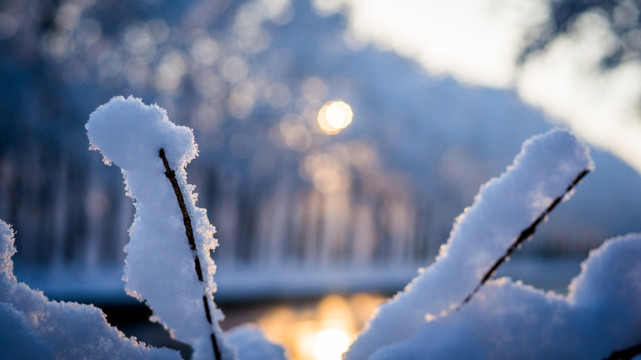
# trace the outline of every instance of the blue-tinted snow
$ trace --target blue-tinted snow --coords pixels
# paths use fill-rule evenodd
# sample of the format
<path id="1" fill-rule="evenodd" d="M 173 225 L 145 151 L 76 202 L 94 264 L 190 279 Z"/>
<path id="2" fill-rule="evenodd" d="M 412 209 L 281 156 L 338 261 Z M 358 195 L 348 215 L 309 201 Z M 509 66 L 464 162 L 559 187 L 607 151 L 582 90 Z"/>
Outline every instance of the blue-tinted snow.
<path id="1" fill-rule="evenodd" d="M 115 97 L 92 113 L 86 126 L 92 147 L 102 153 L 107 164 L 114 163 L 121 168 L 124 177 L 127 194 L 133 199 L 136 210 L 130 232 L 130 241 L 125 248 L 127 255 L 125 265 L 125 288 L 128 294 L 147 304 L 153 311 L 153 319 L 162 323 L 176 339 L 190 344 L 194 350 L 192 359 L 212 359 L 214 355 L 210 334 L 214 333 L 223 359 L 228 360 L 239 358 L 234 346 L 228 342 L 219 324 L 225 317 L 213 302 L 213 294 L 217 288 L 213 278 L 217 268 L 211 256 L 218 244 L 214 236 L 216 230 L 209 222 L 206 210 L 196 206 L 197 195 L 194 186 L 187 183 L 186 165 L 198 154 L 191 128 L 176 125 L 169 120 L 165 111 L 156 105 L 146 105 L 139 99 L 131 97 Z M 182 195 L 192 228 L 197 254 L 192 253 L 185 231 L 186 224 L 164 163 L 159 153 L 163 149 L 170 168 L 173 172 Z M 241 334 L 236 336 L 237 341 L 251 343 L 253 347 L 280 348 L 256 336 L 256 331 L 246 332 L 249 339 L 243 339 Z M 210 324 L 203 302 L 207 301 L 212 316 Z M 198 279 L 195 260 L 202 271 L 202 279 Z M 281 359 L 284 354 L 280 353 L 264 359 Z"/>
<path id="2" fill-rule="evenodd" d="M 122 169 L 128 195 L 133 198 L 136 211 L 130 231 L 130 241 L 125 248 L 127 254 L 124 279 L 127 293 L 148 305 L 154 311 L 154 318 L 170 330 L 176 339 L 190 344 L 195 348 L 194 359 L 212 358 L 214 354 L 209 340 L 211 331 L 215 332 L 225 360 L 235 358 L 233 348 L 226 342 L 219 324 L 223 317 L 222 312 L 216 308 L 211 309 L 214 323 L 209 325 L 203 305 L 203 295 L 211 299 L 216 288 L 214 281 L 215 265 L 210 255 L 217 246 L 217 241 L 214 237 L 215 229 L 209 222 L 205 210 L 195 207 L 196 196 L 191 185 L 187 184 L 185 166 L 198 154 L 191 129 L 170 122 L 164 110 L 155 105 L 144 105 L 140 99 L 116 97 L 98 108 L 92 113 L 86 126 L 92 147 L 102 153 L 107 164 L 113 162 Z M 183 222 L 183 216 L 170 181 L 166 176 L 163 161 L 159 154 L 160 149 L 165 150 L 166 157 L 182 191 L 186 206 L 191 218 L 198 256 L 203 272 L 204 283 L 198 280 L 194 265 L 194 255 L 190 249 Z M 198 346 L 205 341 L 209 346 Z"/>
<path id="3" fill-rule="evenodd" d="M 50 301 L 41 291 L 31 289 L 28 285 L 18 282 L 13 272 L 13 263 L 11 258 L 15 252 L 13 230 L 4 222 L 0 220 L 0 347 L 1 351 L 0 358 L 7 359 L 129 359 L 180 359 L 180 355 L 173 350 L 152 348 L 127 337 L 121 332 L 108 324 L 102 311 L 94 306 L 75 303 Z"/>
<path id="4" fill-rule="evenodd" d="M 426 322 L 410 339 L 378 349 L 370 359 L 377 360 L 441 358 L 496 359 L 605 359 L 615 351 L 627 349 L 639 344 L 641 331 L 641 304 L 638 300 L 641 296 L 641 234 L 632 234 L 607 240 L 599 249 L 593 251 L 583 264 L 581 274 L 574 279 L 567 296 L 549 293 L 503 278 L 491 281 L 471 302 L 459 310 Z"/>
<path id="5" fill-rule="evenodd" d="M 567 188 L 581 172 L 594 168 L 586 147 L 567 131 L 554 130 L 545 134 L 534 137 L 523 144 L 522 150 L 505 173 L 483 185 L 472 206 L 468 208 L 457 218 L 447 244 L 443 246 L 434 264 L 428 267 L 403 290 L 382 306 L 347 353 L 347 359 L 366 359 L 380 347 L 409 339 L 424 325 L 426 316 L 438 316 L 456 306 L 473 290 L 496 260 L 500 258 L 524 229 L 545 211 L 556 198 L 564 195 Z"/>

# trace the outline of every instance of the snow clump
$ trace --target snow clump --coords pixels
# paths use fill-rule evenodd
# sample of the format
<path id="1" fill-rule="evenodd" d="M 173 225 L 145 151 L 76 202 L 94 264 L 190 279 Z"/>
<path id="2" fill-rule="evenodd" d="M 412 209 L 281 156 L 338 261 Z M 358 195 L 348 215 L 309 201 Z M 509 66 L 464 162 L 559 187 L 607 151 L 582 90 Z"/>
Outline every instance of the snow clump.
<path id="1" fill-rule="evenodd" d="M 473 204 L 457 219 L 447 244 L 443 246 L 434 264 L 426 268 L 400 293 L 383 305 L 345 355 L 346 360 L 359 359 L 382 360 L 440 358 L 493 359 L 604 359 L 615 352 L 641 345 L 641 262 L 641 234 L 632 234 L 607 241 L 582 264 L 582 272 L 570 283 L 568 296 L 542 291 L 506 278 L 490 280 L 467 303 L 462 300 L 473 293 L 487 272 L 520 235 L 561 200 L 568 199 L 580 177 L 593 168 L 587 148 L 569 133 L 557 129 L 526 141 L 521 152 L 504 174 L 483 185 Z"/>
<path id="2" fill-rule="evenodd" d="M 126 247 L 125 288 L 128 294 L 147 304 L 153 311 L 153 319 L 162 323 L 176 339 L 190 344 L 194 350 L 193 359 L 214 359 L 216 347 L 224 360 L 237 359 L 235 347 L 225 337 L 218 323 L 224 319 L 222 312 L 214 304 L 213 295 L 217 288 L 213 278 L 216 268 L 210 254 L 219 245 L 214 237 L 215 229 L 210 223 L 205 209 L 197 207 L 194 186 L 187 183 L 186 165 L 199 154 L 191 128 L 176 125 L 169 120 L 165 111 L 156 105 L 146 106 L 140 99 L 115 97 L 92 113 L 86 127 L 92 148 L 101 151 L 105 163 L 119 166 L 124 176 L 127 194 L 133 199 L 136 211 L 130 231 L 130 241 Z M 253 330 L 250 339 L 240 339 L 256 346 L 262 346 Z M 182 213 L 175 185 L 180 189 L 187 214 Z M 193 238 L 186 229 L 188 221 L 191 225 Z M 190 237 L 194 240 L 195 252 L 191 250 Z M 170 179 L 175 176 L 175 184 Z M 215 340 L 210 337 L 213 332 Z"/>
<path id="3" fill-rule="evenodd" d="M 153 348 L 138 342 L 133 338 L 128 338 L 121 332 L 107 323 L 105 315 L 100 309 L 93 306 L 69 302 L 50 301 L 42 292 L 32 289 L 24 283 L 19 283 L 13 272 L 13 263 L 11 258 L 15 252 L 13 231 L 9 225 L 0 219 L 0 359 L 36 359 L 40 360 L 57 359 L 88 359 L 105 360 L 118 359 L 181 360 L 179 353 L 173 350 Z"/>
<path id="4" fill-rule="evenodd" d="M 641 343 L 641 266 L 641 234 L 631 234 L 606 241 L 598 250 L 594 250 L 582 265 L 582 273 L 572 281 L 567 297 L 549 293 L 503 278 L 490 281 L 469 304 L 454 312 L 427 322 L 409 339 L 380 348 L 368 359 L 377 360 L 441 358 L 463 359 L 605 359 L 614 352 L 631 348 Z"/>

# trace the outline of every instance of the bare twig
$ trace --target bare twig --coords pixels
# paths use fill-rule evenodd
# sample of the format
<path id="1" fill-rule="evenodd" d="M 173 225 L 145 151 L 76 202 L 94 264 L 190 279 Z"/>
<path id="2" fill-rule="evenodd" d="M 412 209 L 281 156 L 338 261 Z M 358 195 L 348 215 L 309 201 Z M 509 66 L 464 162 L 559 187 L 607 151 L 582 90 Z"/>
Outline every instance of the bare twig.
<path id="1" fill-rule="evenodd" d="M 548 206 L 528 227 L 524 229 L 507 250 L 503 256 L 496 260 L 494 264 L 486 271 L 480 282 L 472 292 L 457 306 L 456 311 L 469 302 L 480 289 L 495 273 L 498 269 L 511 255 L 515 251 L 520 247 L 522 243 L 531 237 L 535 232 L 537 227 L 553 210 L 572 189 L 589 173 L 589 169 L 585 169 L 578 174 L 567 188 L 564 193 L 553 200 Z"/>
<path id="2" fill-rule="evenodd" d="M 190 216 L 187 210 L 183 195 L 176 178 L 175 171 L 170 168 L 167 158 L 166 159 L 164 148 L 159 149 L 159 155 L 163 162 L 165 169 L 165 174 L 171 183 L 177 199 L 180 209 L 182 213 L 185 230 L 188 241 L 193 254 L 195 271 L 200 282 L 204 284 L 204 280 L 201 265 L 198 254 L 194 237 Z M 211 326 L 212 322 L 212 318 L 207 293 L 203 294 L 203 304 L 207 321 Z M 222 359 L 217 340 L 212 329 L 210 336 L 215 357 L 216 360 L 220 360 Z"/>
<path id="3" fill-rule="evenodd" d="M 604 360 L 629 360 L 636 356 L 641 354 L 641 344 L 637 344 L 639 345 L 636 345 L 626 349 L 613 352 L 609 357 Z"/>

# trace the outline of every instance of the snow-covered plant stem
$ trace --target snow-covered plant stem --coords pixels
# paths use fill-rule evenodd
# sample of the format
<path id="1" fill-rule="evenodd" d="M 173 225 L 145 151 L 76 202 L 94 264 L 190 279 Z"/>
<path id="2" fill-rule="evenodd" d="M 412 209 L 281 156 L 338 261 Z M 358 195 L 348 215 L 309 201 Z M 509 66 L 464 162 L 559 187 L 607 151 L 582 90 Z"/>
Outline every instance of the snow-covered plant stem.
<path id="1" fill-rule="evenodd" d="M 426 327 L 449 318 L 458 318 L 460 313 L 469 313 L 469 309 L 488 304 L 484 293 L 484 301 L 472 301 L 458 311 L 453 311 L 480 283 L 487 282 L 480 292 L 493 282 L 487 279 L 515 248 L 532 234 L 534 229 L 559 202 L 568 198 L 572 192 L 567 189 L 586 170 L 594 168 L 587 148 L 570 133 L 560 130 L 554 130 L 524 142 L 521 152 L 503 174 L 482 186 L 473 204 L 458 217 L 446 245 L 442 246 L 434 263 L 422 271 L 404 290 L 379 307 L 378 311 L 346 353 L 345 360 L 363 360 L 376 357 L 373 353 L 409 341 Z M 413 358 L 398 354 L 385 359 L 408 359 Z M 461 354 L 455 358 L 478 358 L 469 353 Z M 429 346 L 440 343 L 447 339 L 429 341 Z M 485 308 L 484 315 L 495 308 Z M 423 357 L 432 357 L 419 350 Z M 500 303 L 508 303 L 505 298 Z"/>
<path id="2" fill-rule="evenodd" d="M 163 162 L 165 169 L 165 174 L 171 184 L 175 194 L 182 214 L 185 231 L 191 251 L 193 252 L 194 266 L 198 279 L 203 285 L 203 302 L 205 314 L 208 323 L 212 325 L 212 320 L 208 297 L 205 287 L 201 264 L 198 254 L 194 237 L 190 216 L 187 210 L 183 195 L 175 175 L 175 171 L 172 170 L 166 157 L 164 148 L 159 149 L 159 155 Z M 221 360 L 221 355 L 213 328 L 210 334 L 210 337 L 215 357 L 216 360 Z"/>
<path id="3" fill-rule="evenodd" d="M 548 206 L 528 227 L 523 230 L 507 250 L 505 254 L 496 260 L 493 264 L 486 272 L 479 283 L 474 289 L 459 305 L 457 309 L 469 302 L 485 283 L 492 278 L 492 277 L 503 263 L 509 259 L 513 252 L 519 249 L 523 242 L 524 242 L 533 236 L 538 226 L 554 209 L 576 186 L 590 171 L 589 169 L 584 169 L 579 173 L 567 187 L 562 195 L 560 195 L 553 200 Z"/>
<path id="4" fill-rule="evenodd" d="M 199 154 L 192 130 L 172 123 L 164 110 L 155 105 L 145 105 L 140 99 L 117 97 L 93 111 L 86 126 L 92 149 L 100 149 L 105 163 L 119 166 L 124 177 L 126 193 L 134 200 L 135 211 L 132 225 L 129 231 L 130 240 L 125 248 L 126 256 L 123 280 L 128 294 L 147 304 L 153 311 L 153 320 L 161 323 L 176 340 L 189 344 L 194 349 L 192 360 L 238 360 L 236 348 L 227 339 L 219 324 L 225 318 L 214 302 L 216 265 L 210 255 L 219 243 L 214 237 L 215 229 L 209 221 L 206 210 L 196 206 L 197 197 L 194 186 L 187 182 L 186 165 Z"/>

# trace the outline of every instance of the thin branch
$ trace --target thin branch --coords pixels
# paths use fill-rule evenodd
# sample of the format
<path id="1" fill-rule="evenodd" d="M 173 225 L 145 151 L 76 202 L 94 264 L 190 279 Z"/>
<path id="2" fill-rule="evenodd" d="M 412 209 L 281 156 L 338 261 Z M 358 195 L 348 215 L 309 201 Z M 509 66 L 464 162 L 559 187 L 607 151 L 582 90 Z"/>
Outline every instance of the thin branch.
<path id="1" fill-rule="evenodd" d="M 606 360 L 629 360 L 636 356 L 641 354 L 641 344 L 639 344 L 626 349 L 613 352 L 608 358 L 604 359 Z"/>
<path id="2" fill-rule="evenodd" d="M 571 190 L 589 173 L 589 169 L 585 169 L 578 174 L 567 188 L 564 193 L 553 200 L 550 204 L 528 227 L 524 229 L 508 249 L 504 255 L 495 261 L 495 262 L 486 272 L 479 283 L 475 288 L 456 308 L 457 310 L 470 301 L 480 289 L 495 273 L 498 269 L 511 255 L 515 251 L 520 247 L 522 243 L 529 239 L 535 232 L 537 227 L 554 209 Z"/>
<path id="3" fill-rule="evenodd" d="M 181 211 L 185 228 L 185 232 L 193 255 L 195 271 L 200 282 L 204 284 L 202 269 L 197 250 L 190 216 L 187 210 L 183 195 L 176 178 L 175 171 L 170 168 L 167 158 L 166 159 L 164 148 L 159 149 L 159 155 L 163 162 L 165 169 L 165 174 L 171 183 Z M 212 329 L 210 336 L 215 357 L 216 360 L 220 360 L 222 359 L 217 340 Z M 209 324 L 213 323 L 207 294 L 203 294 L 203 302 L 206 318 Z"/>

